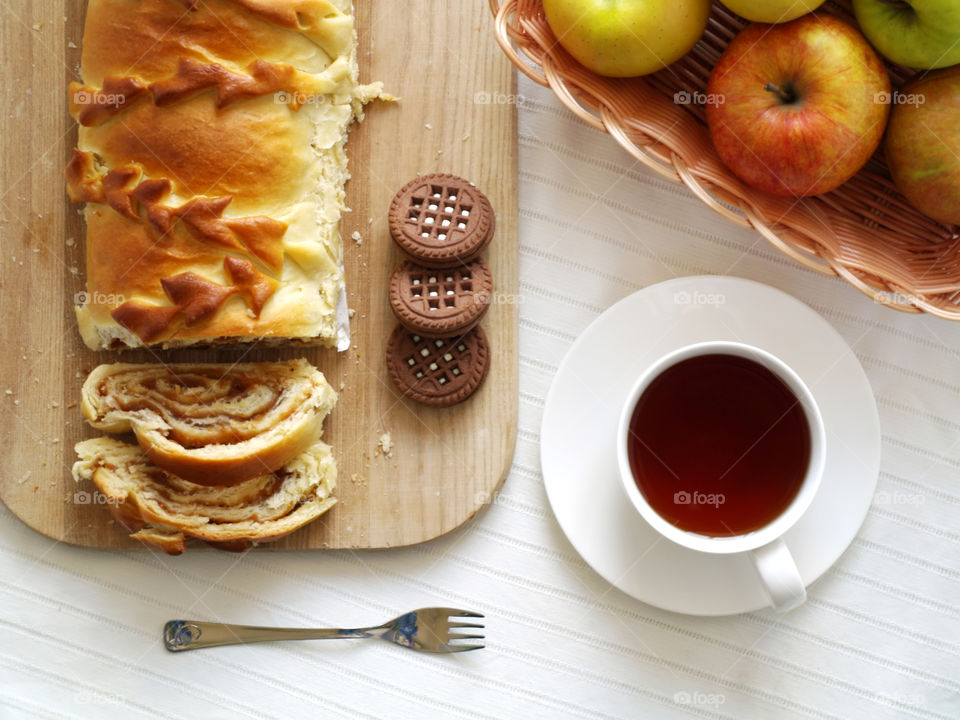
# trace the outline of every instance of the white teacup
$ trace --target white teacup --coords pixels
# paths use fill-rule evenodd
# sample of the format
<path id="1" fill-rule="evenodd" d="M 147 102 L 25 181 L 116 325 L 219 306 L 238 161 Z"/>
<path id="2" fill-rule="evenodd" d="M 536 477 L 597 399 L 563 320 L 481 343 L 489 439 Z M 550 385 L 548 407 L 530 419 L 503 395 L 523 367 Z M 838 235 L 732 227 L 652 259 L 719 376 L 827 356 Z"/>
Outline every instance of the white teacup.
<path id="1" fill-rule="evenodd" d="M 803 515 L 809 507 L 819 487 L 824 467 L 826 438 L 822 417 L 813 395 L 798 375 L 780 359 L 756 347 L 731 341 L 709 341 L 686 346 L 663 356 L 644 372 L 635 384 L 623 407 L 618 428 L 617 449 L 620 474 L 627 495 L 641 516 L 664 537 L 673 542 L 697 552 L 720 554 L 749 552 L 775 609 L 784 611 L 794 608 L 806 599 L 805 587 L 795 563 L 782 537 Z M 808 422 L 810 437 L 810 452 L 806 474 L 797 493 L 786 509 L 770 522 L 755 531 L 740 535 L 717 537 L 691 532 L 680 528 L 663 518 L 648 502 L 636 483 L 628 452 L 628 437 L 634 412 L 639 400 L 652 381 L 668 368 L 686 359 L 709 354 L 724 354 L 747 358 L 767 368 L 783 381 L 800 403 Z"/>

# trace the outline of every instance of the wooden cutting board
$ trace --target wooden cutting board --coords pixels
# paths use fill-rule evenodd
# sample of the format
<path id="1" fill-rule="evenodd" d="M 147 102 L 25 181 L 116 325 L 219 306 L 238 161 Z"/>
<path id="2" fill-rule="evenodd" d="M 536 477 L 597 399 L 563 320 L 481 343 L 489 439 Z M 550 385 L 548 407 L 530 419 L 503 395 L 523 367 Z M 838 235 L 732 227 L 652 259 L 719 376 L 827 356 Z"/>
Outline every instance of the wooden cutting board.
<path id="1" fill-rule="evenodd" d="M 406 0 L 355 0 L 362 81 L 381 80 L 401 101 L 368 105 L 366 121 L 353 129 L 348 148 L 352 178 L 347 186 L 348 213 L 342 225 L 349 304 L 355 310 L 350 351 L 245 348 L 159 352 L 164 361 L 265 360 L 304 356 L 318 365 L 341 396 L 337 407 L 325 423 L 324 439 L 333 444 L 339 467 L 338 505 L 317 521 L 273 546 L 283 548 L 382 548 L 423 542 L 456 528 L 489 503 L 508 472 L 515 439 L 517 408 L 517 235 L 515 72 L 496 45 L 489 10 L 477 0 Z M 90 352 L 80 340 L 73 311 L 74 295 L 84 289 L 83 230 L 81 219 L 64 194 L 63 169 L 76 142 L 76 129 L 66 110 L 66 85 L 78 77 L 84 4 L 61 0 L 20 0 L 7 9 L 0 33 L 0 59 L 7 72 L 0 159 L 0 353 L 0 442 L 6 459 L 0 481 L 0 498 L 26 524 L 47 536 L 73 544 L 104 548 L 140 547 L 113 523 L 91 487 L 77 486 L 70 476 L 74 442 L 97 434 L 86 425 L 76 404 L 84 377 L 96 364 L 118 360 L 120 353 Z M 383 356 L 387 338 L 395 323 L 387 301 L 387 279 L 400 258 L 388 234 L 386 214 L 390 199 L 404 182 L 422 172 L 448 171 L 471 179 L 489 196 L 497 215 L 497 233 L 487 254 L 498 292 L 483 325 L 493 348 L 493 366 L 485 385 L 470 401 L 449 409 L 430 409 L 400 398 L 387 374 Z M 395 445 L 390 456 L 380 452 L 377 440 L 388 431 Z M 122 353 L 124 361 L 156 361 L 149 351 Z M 355 230 L 362 235 L 362 245 L 350 239 Z"/>

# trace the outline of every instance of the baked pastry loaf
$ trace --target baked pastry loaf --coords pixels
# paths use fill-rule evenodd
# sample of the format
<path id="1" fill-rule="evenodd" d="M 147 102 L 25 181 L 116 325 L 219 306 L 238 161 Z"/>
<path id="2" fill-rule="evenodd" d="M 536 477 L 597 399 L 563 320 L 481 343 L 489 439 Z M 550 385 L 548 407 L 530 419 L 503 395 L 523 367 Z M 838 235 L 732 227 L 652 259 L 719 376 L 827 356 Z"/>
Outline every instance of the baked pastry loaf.
<path id="1" fill-rule="evenodd" d="M 81 66 L 83 83 L 70 83 L 70 112 L 80 125 L 78 146 L 65 172 L 71 200 L 85 202 L 87 294 L 76 313 L 84 340 L 93 349 L 159 344 L 166 346 L 272 338 L 334 345 L 348 337 L 344 301 L 339 221 L 344 207 L 344 184 L 348 176 L 345 146 L 348 125 L 362 114 L 362 104 L 380 94 L 380 83 L 359 86 L 354 25 L 348 0 L 90 0 L 86 13 Z"/>
<path id="2" fill-rule="evenodd" d="M 89 375 L 82 388 L 82 412 L 93 428 L 112 433 L 133 432 L 146 457 L 168 473 L 201 485 L 230 486 L 278 470 L 313 445 L 321 437 L 323 421 L 338 398 L 321 373 L 304 359 L 280 362 L 223 364 L 101 364 Z"/>
<path id="3" fill-rule="evenodd" d="M 189 482 L 164 471 L 152 463 L 138 446 L 107 437 L 81 441 L 75 448 L 79 458 L 72 468 L 75 481 L 91 480 L 104 495 L 114 518 L 138 539 L 174 554 L 183 552 L 190 537 L 200 539 L 222 549 L 240 551 L 250 544 L 275 540 L 292 532 L 320 516 L 337 502 L 331 495 L 336 483 L 337 469 L 329 446 L 319 441 L 275 472 L 261 475 L 229 488 L 213 488 Z"/>

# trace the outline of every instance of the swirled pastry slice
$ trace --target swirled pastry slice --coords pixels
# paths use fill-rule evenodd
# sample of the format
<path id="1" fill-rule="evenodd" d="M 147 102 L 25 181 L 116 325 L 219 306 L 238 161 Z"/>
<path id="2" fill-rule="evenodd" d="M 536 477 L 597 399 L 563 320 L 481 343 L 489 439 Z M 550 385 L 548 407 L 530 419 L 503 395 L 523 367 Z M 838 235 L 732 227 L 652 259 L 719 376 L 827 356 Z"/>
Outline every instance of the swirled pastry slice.
<path id="1" fill-rule="evenodd" d="M 362 104 L 380 94 L 380 84 L 359 85 L 354 24 L 349 0 L 90 0 L 87 6 L 81 65 L 83 82 L 70 84 L 69 109 L 79 124 L 78 146 L 66 170 L 68 193 L 73 201 L 85 203 L 87 293 L 76 314 L 84 341 L 93 349 L 245 341 L 260 339 L 343 346 L 347 342 L 339 222 L 345 207 L 344 183 L 349 176 L 345 148 L 348 126 L 362 115 Z"/>
<path id="2" fill-rule="evenodd" d="M 82 386 L 82 412 L 93 427 L 111 433 L 133 432 L 145 455 L 161 469 L 199 485 L 229 486 L 276 471 L 315 443 L 321 435 L 323 420 L 336 403 L 336 394 L 321 373 L 304 359 L 280 362 L 224 364 L 107 364 L 96 367 Z"/>
<path id="3" fill-rule="evenodd" d="M 114 518 L 132 533 L 132 537 L 158 547 L 171 554 L 183 553 L 188 539 L 196 538 L 226 550 L 243 550 L 251 543 L 260 543 L 278 539 L 298 529 L 326 512 L 337 501 L 331 495 L 336 484 L 337 468 L 329 446 L 319 441 L 272 473 L 266 473 L 228 488 L 213 488 L 192 483 L 169 473 L 154 465 L 138 446 L 107 437 L 81 441 L 75 448 L 80 459 L 73 466 L 74 480 L 91 480 L 103 495 Z"/>

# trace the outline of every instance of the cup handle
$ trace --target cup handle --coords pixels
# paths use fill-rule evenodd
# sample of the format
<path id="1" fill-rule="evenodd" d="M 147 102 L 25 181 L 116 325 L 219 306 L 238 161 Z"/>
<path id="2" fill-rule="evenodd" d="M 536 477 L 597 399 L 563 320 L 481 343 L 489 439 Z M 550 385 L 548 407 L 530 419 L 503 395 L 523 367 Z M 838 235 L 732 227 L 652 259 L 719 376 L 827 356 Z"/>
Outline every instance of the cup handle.
<path id="1" fill-rule="evenodd" d="M 771 543 L 751 551 L 751 556 L 758 573 L 771 599 L 773 609 L 777 612 L 785 612 L 798 606 L 806 600 L 806 591 L 798 569 L 787 547 L 782 538 L 778 538 Z"/>

